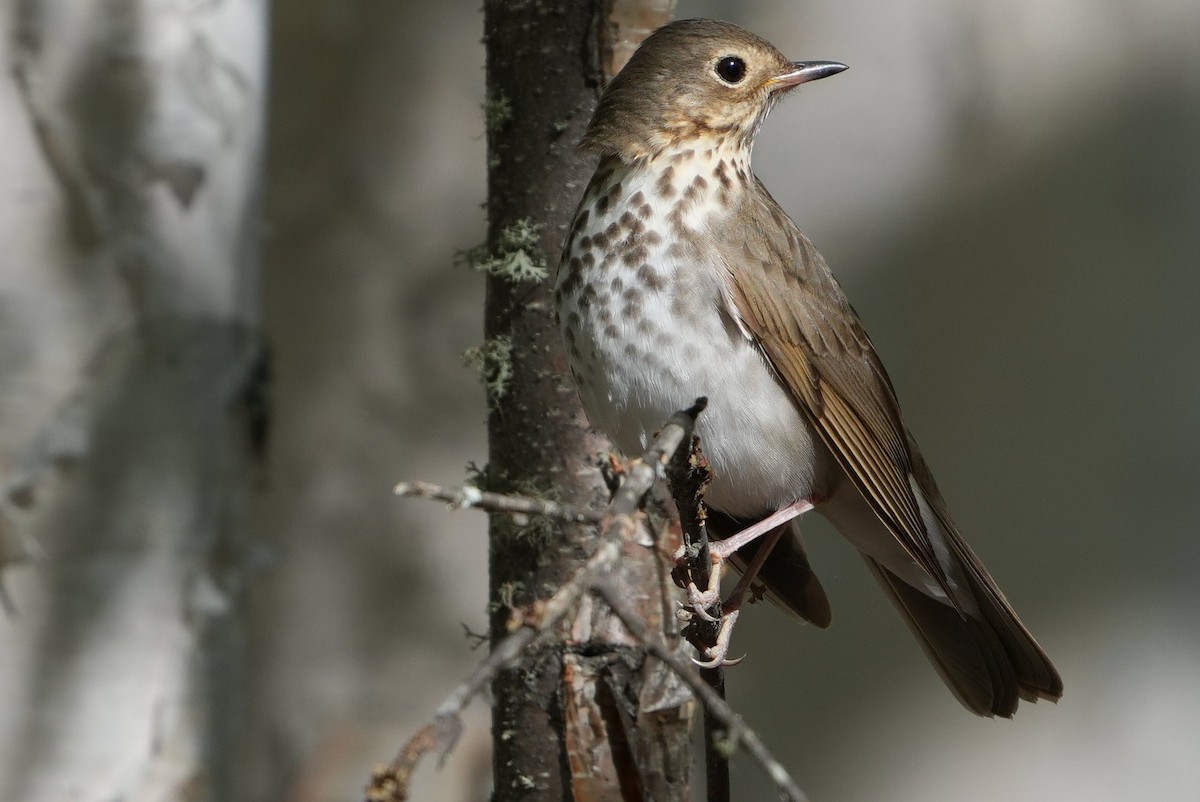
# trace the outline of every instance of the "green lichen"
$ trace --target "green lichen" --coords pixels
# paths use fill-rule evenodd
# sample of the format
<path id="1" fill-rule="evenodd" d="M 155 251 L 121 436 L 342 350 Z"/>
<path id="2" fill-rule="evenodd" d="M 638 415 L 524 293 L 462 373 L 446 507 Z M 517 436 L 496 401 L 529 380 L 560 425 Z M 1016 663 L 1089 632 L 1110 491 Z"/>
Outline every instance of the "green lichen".
<path id="1" fill-rule="evenodd" d="M 545 260 L 537 251 L 541 226 L 526 217 L 501 230 L 497 250 L 490 254 L 483 245 L 457 252 L 455 260 L 456 264 L 465 264 L 481 272 L 507 279 L 515 283 L 538 282 L 549 276 Z"/>
<path id="2" fill-rule="evenodd" d="M 465 364 L 476 369 L 479 373 L 486 390 L 490 404 L 495 404 L 504 397 L 513 376 L 512 355 L 512 339 L 506 336 L 498 336 L 489 339 L 480 346 L 467 349 L 462 357 Z"/>
<path id="3" fill-rule="evenodd" d="M 488 606 L 488 613 L 494 613 L 504 609 L 511 610 L 516 608 L 516 597 L 522 592 L 523 586 L 521 582 L 513 580 L 502 583 L 497 589 L 497 598 L 491 601 Z"/>
<path id="4" fill-rule="evenodd" d="M 738 745 L 736 740 L 729 738 L 726 731 L 721 730 L 713 733 L 713 746 L 716 753 L 727 760 L 731 758 L 737 751 Z"/>
<path id="5" fill-rule="evenodd" d="M 535 247 L 538 243 L 541 226 L 528 218 L 522 218 L 504 229 L 501 234 L 500 246 L 502 250 L 515 250 Z"/>
<path id="6" fill-rule="evenodd" d="M 513 113 L 511 101 L 505 95 L 497 95 L 486 100 L 483 105 L 485 125 L 488 131 L 494 132 L 500 130 L 512 117 Z"/>

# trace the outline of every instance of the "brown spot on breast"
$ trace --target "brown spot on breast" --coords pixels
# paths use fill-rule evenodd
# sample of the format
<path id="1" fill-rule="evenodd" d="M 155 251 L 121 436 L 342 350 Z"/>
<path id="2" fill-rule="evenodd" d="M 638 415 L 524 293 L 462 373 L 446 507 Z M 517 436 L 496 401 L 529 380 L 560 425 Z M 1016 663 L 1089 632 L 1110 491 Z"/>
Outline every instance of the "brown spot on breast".
<path id="1" fill-rule="evenodd" d="M 648 255 L 647 249 L 641 245 L 625 250 L 622 256 L 622 261 L 628 265 L 632 265 L 644 262 Z"/>
<path id="2" fill-rule="evenodd" d="M 611 323 L 612 319 L 611 311 L 606 307 L 600 309 L 596 316 L 598 321 L 603 324 Z"/>
<path id="3" fill-rule="evenodd" d="M 642 264 L 637 273 L 637 277 L 640 282 L 649 289 L 653 291 L 657 291 L 662 290 L 665 286 L 662 276 L 655 271 L 649 264 Z"/>
<path id="4" fill-rule="evenodd" d="M 625 211 L 618 220 L 619 225 L 623 228 L 628 229 L 634 228 L 635 224 L 638 224 L 633 214 L 629 211 Z"/>
<path id="5" fill-rule="evenodd" d="M 594 282 L 588 282 L 583 289 L 578 302 L 579 308 L 585 310 L 589 308 L 592 302 L 598 295 Z"/>
<path id="6" fill-rule="evenodd" d="M 642 314 L 642 308 L 641 304 L 642 296 L 641 292 L 635 287 L 630 287 L 623 292 L 622 297 L 625 302 L 621 310 L 621 317 L 626 320 L 632 320 L 639 319 Z"/>
<path id="7" fill-rule="evenodd" d="M 614 295 L 621 293 L 624 287 L 623 282 L 620 276 L 617 276 L 612 279 L 609 286 L 610 292 Z"/>
<path id="8" fill-rule="evenodd" d="M 567 271 L 561 283 L 556 291 L 556 299 L 561 292 L 563 296 L 574 294 L 581 284 L 583 280 L 582 270 L 577 268 L 570 262 L 567 266 Z"/>
<path id="9" fill-rule="evenodd" d="M 606 248 L 608 244 L 608 236 L 603 232 L 596 232 L 590 239 L 592 247 L 602 249 Z M 584 239 L 589 239 L 585 237 Z"/>
<path id="10" fill-rule="evenodd" d="M 636 329 L 639 334 L 648 337 L 652 335 L 656 327 L 653 321 L 649 317 L 644 317 L 638 323 Z"/>
<path id="11" fill-rule="evenodd" d="M 624 347 L 623 351 L 626 356 L 631 357 L 637 357 L 639 349 L 632 343 L 627 343 Z"/>
<path id="12" fill-rule="evenodd" d="M 598 214 L 602 215 L 607 212 L 609 205 L 609 199 L 607 195 L 599 197 L 595 205 Z"/>
<path id="13" fill-rule="evenodd" d="M 639 206 L 645 203 L 645 199 L 644 194 L 640 189 L 629 200 L 629 204 L 632 206 Z"/>
<path id="14" fill-rule="evenodd" d="M 590 268 L 594 266 L 595 262 L 594 255 L 589 251 L 582 255 L 581 260 L 582 265 L 586 268 Z"/>
<path id="15" fill-rule="evenodd" d="M 604 328 L 603 333 L 604 336 L 609 339 L 617 339 L 619 335 L 619 328 L 614 324 L 609 324 Z"/>
<path id="16" fill-rule="evenodd" d="M 649 219 L 652 215 L 653 210 L 649 203 L 643 203 L 638 208 L 638 215 L 644 220 Z"/>
<path id="17" fill-rule="evenodd" d="M 728 169 L 725 160 L 721 159 L 714 169 L 714 176 L 723 189 L 727 190 L 731 188 L 732 182 L 728 174 Z"/>
<path id="18" fill-rule="evenodd" d="M 609 190 L 607 197 L 608 197 L 610 201 L 614 202 L 619 199 L 623 189 L 621 181 L 616 181 Z"/>
<path id="19" fill-rule="evenodd" d="M 578 235 L 578 234 L 586 224 L 586 223 L 589 218 L 589 210 L 583 209 L 576 216 L 573 222 L 570 235 L 572 238 Z"/>
<path id="20" fill-rule="evenodd" d="M 586 251 L 590 250 L 593 245 L 593 241 L 592 237 L 588 236 L 584 236 L 579 240 L 578 245 L 581 250 Z"/>
<path id="21" fill-rule="evenodd" d="M 568 314 L 567 320 L 568 334 L 573 335 L 573 331 L 571 330 L 578 328 L 580 323 L 580 316 L 577 311 L 573 311 Z"/>
<path id="22" fill-rule="evenodd" d="M 683 297 L 679 295 L 676 295 L 672 298 L 670 307 L 672 316 L 676 318 L 686 318 L 689 313 L 688 307 Z"/>
<path id="23" fill-rule="evenodd" d="M 668 165 L 662 172 L 657 181 L 655 187 L 657 192 L 662 198 L 671 198 L 675 193 L 673 182 L 674 168 Z"/>
<path id="24" fill-rule="evenodd" d="M 614 221 L 605 229 L 604 233 L 609 240 L 614 240 L 619 236 L 621 229 L 618 223 Z"/>
<path id="25" fill-rule="evenodd" d="M 653 246 L 661 243 L 662 239 L 661 235 L 656 231 L 650 230 L 645 233 L 643 240 L 648 246 Z"/>

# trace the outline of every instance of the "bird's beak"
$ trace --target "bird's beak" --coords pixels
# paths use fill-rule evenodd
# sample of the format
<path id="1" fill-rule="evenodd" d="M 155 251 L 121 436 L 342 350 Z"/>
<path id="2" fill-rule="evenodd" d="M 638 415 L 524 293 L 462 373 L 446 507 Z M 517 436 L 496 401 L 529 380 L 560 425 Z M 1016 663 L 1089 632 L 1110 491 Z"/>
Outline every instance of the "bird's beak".
<path id="1" fill-rule="evenodd" d="M 771 79 L 769 83 L 772 90 L 789 89 L 804 83 L 834 75 L 848 69 L 847 65 L 838 62 L 826 61 L 808 61 L 790 63 L 790 70 Z"/>

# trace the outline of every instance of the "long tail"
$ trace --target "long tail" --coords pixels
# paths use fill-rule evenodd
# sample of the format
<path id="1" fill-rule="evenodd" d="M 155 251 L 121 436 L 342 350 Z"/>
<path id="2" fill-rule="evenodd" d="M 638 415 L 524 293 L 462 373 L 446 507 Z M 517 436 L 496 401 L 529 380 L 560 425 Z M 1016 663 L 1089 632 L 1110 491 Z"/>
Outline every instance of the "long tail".
<path id="1" fill-rule="evenodd" d="M 929 596 L 906 583 L 864 553 L 867 563 L 946 684 L 964 706 L 978 715 L 1010 717 L 1016 712 L 1019 699 L 1034 701 L 1039 698 L 1055 701 L 1062 695 L 1062 681 L 1046 655 L 1021 622 L 986 572 L 982 574 L 983 581 L 971 583 L 982 618 L 962 614 L 953 607 Z"/>
<path id="2" fill-rule="evenodd" d="M 897 541 L 856 490 L 847 486 L 819 510 L 862 552 L 867 563 L 944 681 L 964 706 L 978 715 L 1012 717 L 1021 699 L 1057 701 L 1062 696 L 1063 682 L 1050 660 L 1020 620 L 991 576 L 958 532 L 925 465 L 917 453 L 913 470 L 914 486 L 920 492 L 923 521 L 934 550 L 953 586 L 954 602 L 897 545 Z"/>

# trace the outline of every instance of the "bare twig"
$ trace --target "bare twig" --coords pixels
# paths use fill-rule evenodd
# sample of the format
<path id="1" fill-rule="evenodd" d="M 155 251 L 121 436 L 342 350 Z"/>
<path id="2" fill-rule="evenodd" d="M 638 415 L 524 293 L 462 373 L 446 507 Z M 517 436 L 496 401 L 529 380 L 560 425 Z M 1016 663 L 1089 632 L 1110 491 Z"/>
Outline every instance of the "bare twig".
<path id="1" fill-rule="evenodd" d="M 402 802 L 407 799 L 410 775 L 423 756 L 435 750 L 443 761 L 461 734 L 461 713 L 470 700 L 492 681 L 502 668 L 517 659 L 539 639 L 553 632 L 585 593 L 595 593 L 610 607 L 633 637 L 643 644 L 647 652 L 671 668 L 695 693 L 726 729 L 722 742 L 731 749 L 741 745 L 778 785 L 785 800 L 802 802 L 806 799 L 782 766 L 772 757 L 758 737 L 700 675 L 699 671 L 647 628 L 625 598 L 614 590 L 608 580 L 625 544 L 638 542 L 638 533 L 647 520 L 639 508 L 643 499 L 663 474 L 666 465 L 684 442 L 690 442 L 695 419 L 704 406 L 702 398 L 693 408 L 673 415 L 644 455 L 625 464 L 621 484 L 604 513 L 576 510 L 553 502 L 488 493 L 469 486 L 454 490 L 426 483 L 400 483 L 396 493 L 444 500 L 458 507 L 475 507 L 492 511 L 543 515 L 573 522 L 600 522 L 604 536 L 601 546 L 550 598 L 513 612 L 508 624 L 512 634 L 497 643 L 492 652 L 439 706 L 432 721 L 422 728 L 408 741 L 391 764 L 377 768 L 367 789 L 367 802 Z"/>
<path id="2" fill-rule="evenodd" d="M 605 513 L 589 510 L 581 510 L 553 501 L 530 497 L 501 494 L 485 491 L 469 484 L 454 488 L 450 488 L 427 482 L 399 482 L 392 492 L 401 497 L 421 497 L 444 501 L 456 508 L 476 508 L 491 512 L 498 512 L 521 515 L 538 515 L 569 523 L 584 523 L 597 524 L 603 521 Z"/>
<path id="3" fill-rule="evenodd" d="M 777 785 L 784 799 L 790 802 L 806 802 L 807 798 L 799 788 L 783 766 L 770 753 L 757 734 L 743 723 L 741 718 L 700 675 L 699 670 L 647 630 L 624 598 L 604 582 L 596 584 L 595 589 L 635 638 L 641 642 L 649 653 L 669 666 L 700 698 L 704 706 L 726 727 L 723 741 L 731 747 L 742 746 Z"/>

